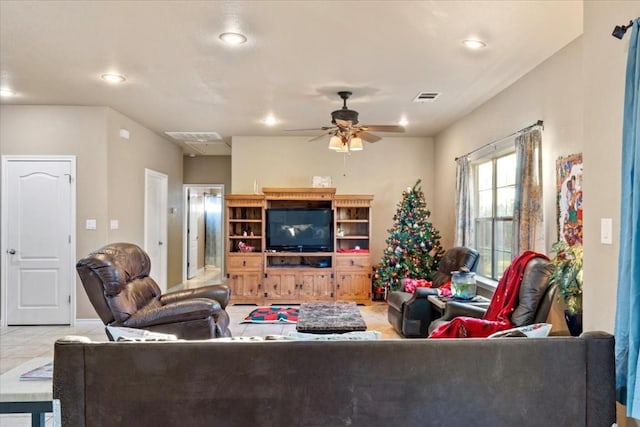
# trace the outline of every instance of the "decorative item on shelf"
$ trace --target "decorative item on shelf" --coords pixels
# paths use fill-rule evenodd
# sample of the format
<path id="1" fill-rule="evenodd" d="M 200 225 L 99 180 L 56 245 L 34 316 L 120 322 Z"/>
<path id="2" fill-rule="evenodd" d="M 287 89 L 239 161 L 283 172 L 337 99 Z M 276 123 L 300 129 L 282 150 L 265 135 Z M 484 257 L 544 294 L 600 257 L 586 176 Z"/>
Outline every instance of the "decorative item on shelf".
<path id="1" fill-rule="evenodd" d="M 344 230 L 340 228 L 337 228 L 337 229 L 336 233 L 338 237 L 344 237 Z"/>
<path id="2" fill-rule="evenodd" d="M 241 252 L 247 253 L 248 252 L 254 252 L 255 248 L 254 246 L 247 245 L 247 244 L 241 241 L 238 244 L 238 250 Z"/>
<path id="3" fill-rule="evenodd" d="M 582 331 L 582 298 L 583 276 L 583 249 L 581 245 L 570 245 L 563 241 L 558 241 L 552 245 L 551 250 L 553 256 L 552 261 L 554 269 L 550 278 L 550 284 L 558 284 L 559 298 L 563 299 L 565 306 L 565 318 L 571 335 L 578 336 Z"/>

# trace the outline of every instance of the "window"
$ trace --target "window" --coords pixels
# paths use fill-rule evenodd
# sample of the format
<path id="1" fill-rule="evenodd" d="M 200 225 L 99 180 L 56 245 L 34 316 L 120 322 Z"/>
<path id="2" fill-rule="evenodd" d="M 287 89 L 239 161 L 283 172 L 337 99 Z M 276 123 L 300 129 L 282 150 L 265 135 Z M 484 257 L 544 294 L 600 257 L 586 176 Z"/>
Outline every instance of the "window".
<path id="1" fill-rule="evenodd" d="M 480 254 L 480 259 L 477 274 L 497 280 L 511 263 L 512 227 L 516 179 L 516 155 L 514 151 L 501 156 L 487 160 L 481 160 L 474 165 L 473 169 L 475 186 L 474 190 L 475 210 L 475 246 Z"/>

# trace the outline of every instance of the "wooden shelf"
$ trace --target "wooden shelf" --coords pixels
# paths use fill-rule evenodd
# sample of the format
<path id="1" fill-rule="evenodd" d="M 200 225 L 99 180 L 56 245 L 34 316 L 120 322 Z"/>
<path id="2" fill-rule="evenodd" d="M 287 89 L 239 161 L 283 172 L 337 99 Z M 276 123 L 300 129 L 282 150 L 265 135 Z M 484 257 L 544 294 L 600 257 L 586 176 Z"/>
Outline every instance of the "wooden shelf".
<path id="1" fill-rule="evenodd" d="M 301 303 L 307 301 L 354 301 L 365 304 L 371 302 L 371 261 L 368 253 L 341 253 L 342 250 L 369 249 L 371 229 L 371 195 L 335 195 L 336 188 L 262 188 L 262 194 L 226 195 L 226 250 L 227 260 L 226 283 L 231 289 L 231 298 L 233 303 L 253 303 L 261 305 L 276 303 Z M 333 210 L 333 240 L 335 247 L 332 252 L 266 252 L 266 211 L 272 208 L 301 208 L 305 209 L 320 208 Z M 241 242 L 254 248 L 254 252 L 242 252 L 238 246 L 242 246 Z M 337 236 L 339 230 L 345 235 Z"/>
<path id="2" fill-rule="evenodd" d="M 276 257 L 280 256 L 285 257 L 301 256 L 306 257 L 316 257 L 320 256 L 323 257 L 327 257 L 332 256 L 335 252 L 266 252 L 265 254 L 268 256 L 272 256 Z"/>

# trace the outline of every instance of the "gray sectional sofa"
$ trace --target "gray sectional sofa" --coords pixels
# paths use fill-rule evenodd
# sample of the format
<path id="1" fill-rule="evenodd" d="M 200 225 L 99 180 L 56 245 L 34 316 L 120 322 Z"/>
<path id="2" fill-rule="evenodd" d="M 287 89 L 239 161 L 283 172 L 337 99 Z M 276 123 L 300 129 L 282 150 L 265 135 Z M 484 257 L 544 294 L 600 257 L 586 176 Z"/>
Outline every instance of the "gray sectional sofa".
<path id="1" fill-rule="evenodd" d="M 563 426 L 610 427 L 615 420 L 613 336 L 605 333 L 591 332 L 578 337 L 412 340 L 337 341 L 242 341 L 92 342 L 74 336 L 55 342 L 53 397 L 60 399 L 63 423 L 67 426 L 236 426 L 240 427 L 327 426 L 493 426 Z"/>

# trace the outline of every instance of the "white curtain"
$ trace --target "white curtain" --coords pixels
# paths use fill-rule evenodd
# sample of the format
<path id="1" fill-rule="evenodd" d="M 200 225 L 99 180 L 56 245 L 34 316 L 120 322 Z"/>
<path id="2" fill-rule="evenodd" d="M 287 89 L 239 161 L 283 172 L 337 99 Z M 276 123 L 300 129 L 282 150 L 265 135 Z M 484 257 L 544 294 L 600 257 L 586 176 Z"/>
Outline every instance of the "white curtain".
<path id="1" fill-rule="evenodd" d="M 473 194 L 474 194 L 472 169 L 470 166 L 468 156 L 463 156 L 457 159 L 456 180 L 456 217 L 455 240 L 455 245 L 459 246 L 474 247 L 475 243 L 474 238 L 474 231 Z"/>
<path id="2" fill-rule="evenodd" d="M 542 188 L 541 139 L 541 129 L 534 129 L 518 136 L 515 141 L 516 149 L 516 182 L 513 217 L 512 258 L 528 250 L 544 253 L 546 249 L 545 247 L 542 198 Z"/>

